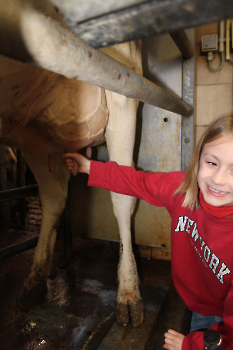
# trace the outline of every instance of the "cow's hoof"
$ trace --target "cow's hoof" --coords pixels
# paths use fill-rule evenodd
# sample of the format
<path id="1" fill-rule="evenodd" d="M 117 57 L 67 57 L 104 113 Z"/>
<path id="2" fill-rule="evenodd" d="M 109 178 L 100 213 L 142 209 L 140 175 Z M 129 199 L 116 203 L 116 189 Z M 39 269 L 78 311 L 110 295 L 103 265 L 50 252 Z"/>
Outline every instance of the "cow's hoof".
<path id="1" fill-rule="evenodd" d="M 142 323 L 144 319 L 144 305 L 142 299 L 140 299 L 135 302 L 130 302 L 129 300 L 130 316 L 131 326 L 135 328 L 140 326 Z"/>
<path id="2" fill-rule="evenodd" d="M 124 327 L 125 326 L 129 323 L 129 315 L 128 304 L 120 303 L 115 302 L 115 317 L 116 321 L 119 325 Z"/>
<path id="3" fill-rule="evenodd" d="M 32 290 L 29 290 L 24 286 L 21 290 L 19 294 L 17 299 L 17 303 L 18 307 L 24 311 L 26 311 L 42 302 L 47 293 L 47 288 L 46 283 L 41 283 L 41 284 L 36 286 L 38 287 Z"/>
<path id="4" fill-rule="evenodd" d="M 139 299 L 135 302 L 133 302 L 129 300 L 126 304 L 120 303 L 115 302 L 115 315 L 116 321 L 119 325 L 124 326 L 125 326 L 129 323 L 129 319 L 133 328 L 139 327 L 142 323 L 144 318 L 144 309 L 143 300 Z"/>

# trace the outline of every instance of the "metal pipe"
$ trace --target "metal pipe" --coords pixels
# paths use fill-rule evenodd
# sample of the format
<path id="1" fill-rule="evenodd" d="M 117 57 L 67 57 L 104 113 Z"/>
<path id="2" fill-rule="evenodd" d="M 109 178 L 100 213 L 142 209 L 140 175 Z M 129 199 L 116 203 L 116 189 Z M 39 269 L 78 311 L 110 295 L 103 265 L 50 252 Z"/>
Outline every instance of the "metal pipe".
<path id="1" fill-rule="evenodd" d="M 219 52 L 223 52 L 224 50 L 224 34 L 225 22 L 223 19 L 221 22 L 220 20 L 219 29 Z"/>
<path id="2" fill-rule="evenodd" d="M 28 62 L 43 68 L 65 76 L 86 82 L 146 103 L 153 105 L 184 116 L 188 116 L 192 114 L 193 108 L 177 97 L 149 81 L 102 52 L 91 47 L 89 45 L 53 20 L 25 6 L 13 2 L 9 0 L 6 5 L 4 0 L 0 0 L 0 17 L 4 18 L 0 22 L 1 37 L 0 38 L 0 53 L 10 57 Z M 19 42 L 15 40 L 17 36 L 21 43 L 21 47 L 19 50 Z M 11 50 L 7 44 L 10 40 Z"/>
<path id="3" fill-rule="evenodd" d="M 0 203 L 6 202 L 12 200 L 18 199 L 38 194 L 38 185 L 30 185 L 32 186 L 27 186 L 19 188 L 12 189 L 3 191 L 0 192 Z"/>
<path id="4" fill-rule="evenodd" d="M 193 47 L 192 46 L 185 31 L 183 30 L 178 31 L 169 33 L 173 40 L 176 44 L 178 48 L 181 52 L 182 54 L 185 58 L 189 58 L 193 57 L 194 53 Z"/>
<path id="5" fill-rule="evenodd" d="M 157 0 L 143 1 L 132 0 L 133 6 L 129 6 L 129 0 L 124 1 L 126 5 L 116 11 L 113 6 L 109 6 L 107 1 L 101 1 L 102 6 L 98 6 L 99 0 L 85 0 L 85 8 L 91 8 L 89 12 L 84 14 L 84 6 L 80 5 L 80 1 L 74 0 L 52 0 L 54 4 L 57 3 L 63 14 L 68 27 L 83 40 L 95 48 L 112 45 L 117 43 L 124 42 L 187 28 L 192 28 L 209 23 L 218 22 L 222 19 L 233 17 L 233 11 L 232 0 L 213 0 L 209 1 L 197 0 L 183 0 L 161 1 Z M 92 8 L 97 7 L 98 11 Z"/>
<path id="6" fill-rule="evenodd" d="M 227 19 L 226 22 L 226 60 L 230 60 L 230 24 L 231 20 Z"/>
<path id="7" fill-rule="evenodd" d="M 0 260 L 2 260 L 9 257 L 17 254 L 35 247 L 37 245 L 38 237 L 33 237 L 35 238 L 29 239 L 21 243 L 9 246 L 0 250 Z"/>
<path id="8" fill-rule="evenodd" d="M 50 0 L 58 9 L 64 13 L 69 20 L 75 22 L 75 23 L 85 21 L 89 19 L 95 18 L 109 13 L 115 12 L 120 10 L 147 2 L 148 0 L 112 0 L 105 1 L 101 0 L 87 0 L 83 1 L 71 0 Z"/>

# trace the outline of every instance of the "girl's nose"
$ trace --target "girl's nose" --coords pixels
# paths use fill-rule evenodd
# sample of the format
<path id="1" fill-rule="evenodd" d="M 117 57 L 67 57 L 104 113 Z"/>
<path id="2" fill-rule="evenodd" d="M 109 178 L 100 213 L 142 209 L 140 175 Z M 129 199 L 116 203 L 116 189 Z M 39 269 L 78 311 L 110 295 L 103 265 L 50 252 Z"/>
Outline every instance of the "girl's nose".
<path id="1" fill-rule="evenodd" d="M 225 185 L 226 181 L 226 175 L 224 171 L 220 169 L 218 169 L 212 174 L 211 179 L 213 182 L 214 183 L 220 185 Z"/>

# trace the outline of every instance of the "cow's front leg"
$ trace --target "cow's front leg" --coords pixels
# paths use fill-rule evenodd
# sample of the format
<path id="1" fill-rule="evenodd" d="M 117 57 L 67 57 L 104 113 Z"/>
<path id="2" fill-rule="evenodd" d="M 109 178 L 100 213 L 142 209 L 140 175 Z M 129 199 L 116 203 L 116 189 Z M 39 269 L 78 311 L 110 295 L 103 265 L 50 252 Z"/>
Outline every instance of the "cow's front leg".
<path id="1" fill-rule="evenodd" d="M 115 304 L 115 314 L 117 323 L 121 325 L 126 325 L 129 321 L 129 316 L 132 326 L 137 327 L 142 323 L 144 316 L 144 309 L 142 300 L 139 289 L 139 281 L 135 259 L 132 251 L 131 238 L 131 217 L 135 207 L 135 198 L 114 193 L 111 193 L 114 213 L 118 222 L 120 238 L 120 257 L 118 269 L 118 276 L 119 284 L 117 296 Z M 135 134 L 136 117 L 137 109 L 137 102 L 120 95 L 106 91 L 107 100 L 109 111 L 109 121 L 106 132 L 106 137 L 110 160 L 117 162 L 119 164 L 132 166 L 132 162 Z"/>
<path id="2" fill-rule="evenodd" d="M 115 315 L 117 323 L 124 326 L 130 321 L 133 327 L 137 327 L 142 323 L 144 316 L 144 308 L 139 289 L 139 281 L 135 259 L 132 249 L 131 236 L 131 227 L 130 222 L 132 213 L 135 206 L 135 199 L 129 196 L 125 196 L 115 193 L 111 193 L 113 205 L 114 213 L 117 219 L 120 233 L 120 255 L 118 269 L 118 277 L 119 283 L 116 301 L 115 302 Z"/>
<path id="3" fill-rule="evenodd" d="M 24 282 L 24 286 L 20 292 L 18 299 L 18 304 L 23 308 L 28 308 L 38 303 L 43 299 L 47 292 L 47 286 L 46 282 L 48 277 L 52 278 L 56 276 L 56 271 L 53 264 L 54 247 L 56 240 L 56 230 L 60 216 L 65 206 L 67 195 L 68 180 L 70 175 L 65 166 L 61 156 L 57 156 L 57 165 L 54 173 L 50 173 L 48 169 L 48 157 L 46 156 L 25 153 L 24 156 L 35 177 L 39 187 L 39 193 L 42 210 L 42 220 L 38 242 L 35 250 L 32 267 L 29 275 Z"/>

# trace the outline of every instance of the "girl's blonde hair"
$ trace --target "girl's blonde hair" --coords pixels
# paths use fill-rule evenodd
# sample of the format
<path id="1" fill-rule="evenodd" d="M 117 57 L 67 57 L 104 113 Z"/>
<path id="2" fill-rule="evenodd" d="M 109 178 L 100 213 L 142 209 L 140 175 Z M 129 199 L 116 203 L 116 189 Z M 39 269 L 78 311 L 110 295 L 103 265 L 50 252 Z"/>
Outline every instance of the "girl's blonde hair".
<path id="1" fill-rule="evenodd" d="M 180 186 L 174 193 L 181 195 L 185 194 L 185 198 L 183 203 L 183 207 L 187 207 L 191 209 L 200 208 L 198 197 L 199 190 L 198 186 L 197 179 L 199 168 L 199 164 L 201 155 L 204 145 L 216 140 L 221 137 L 229 133 L 233 133 L 233 114 L 228 114 L 230 115 L 225 115 L 212 122 L 203 134 L 195 148 L 187 171 L 186 176 L 183 182 Z"/>

